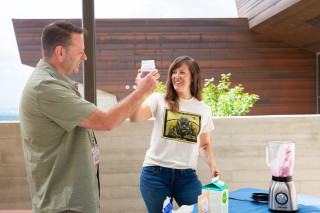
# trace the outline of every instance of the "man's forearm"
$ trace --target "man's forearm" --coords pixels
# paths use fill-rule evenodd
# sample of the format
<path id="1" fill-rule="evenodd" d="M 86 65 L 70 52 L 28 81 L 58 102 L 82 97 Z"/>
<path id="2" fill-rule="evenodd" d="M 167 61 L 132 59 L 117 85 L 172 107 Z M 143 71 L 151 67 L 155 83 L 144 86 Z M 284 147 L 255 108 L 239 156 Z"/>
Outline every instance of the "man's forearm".
<path id="1" fill-rule="evenodd" d="M 111 129 L 110 130 L 117 126 L 134 113 L 138 107 L 140 107 L 143 101 L 147 96 L 146 94 L 138 90 L 135 90 L 135 91 L 125 98 L 118 103 L 113 107 L 106 112 L 110 122 L 109 124 Z"/>
<path id="2" fill-rule="evenodd" d="M 103 111 L 99 109 L 95 110 L 92 114 L 79 124 L 80 127 L 89 128 L 95 130 L 99 130 L 103 131 L 104 130 L 109 131 L 113 129 L 120 124 L 127 118 L 134 113 L 137 108 L 140 107 L 144 99 L 148 97 L 151 93 L 155 91 L 157 86 L 157 80 L 160 76 L 157 70 L 154 70 L 147 76 L 142 80 L 139 79 L 138 88 L 125 98 L 107 111 Z"/>

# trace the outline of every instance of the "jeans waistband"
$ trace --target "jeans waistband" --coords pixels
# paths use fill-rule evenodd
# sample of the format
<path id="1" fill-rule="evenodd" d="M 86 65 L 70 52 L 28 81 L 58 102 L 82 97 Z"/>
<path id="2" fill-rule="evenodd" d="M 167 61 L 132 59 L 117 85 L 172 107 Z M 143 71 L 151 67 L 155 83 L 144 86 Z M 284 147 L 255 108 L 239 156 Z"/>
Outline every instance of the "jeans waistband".
<path id="1" fill-rule="evenodd" d="M 185 174 L 183 173 L 187 170 L 191 171 L 189 170 L 194 170 L 190 168 L 191 169 L 177 169 L 164 167 L 158 166 L 154 166 L 152 167 L 159 168 L 159 171 L 162 172 L 170 172 L 174 174 Z"/>

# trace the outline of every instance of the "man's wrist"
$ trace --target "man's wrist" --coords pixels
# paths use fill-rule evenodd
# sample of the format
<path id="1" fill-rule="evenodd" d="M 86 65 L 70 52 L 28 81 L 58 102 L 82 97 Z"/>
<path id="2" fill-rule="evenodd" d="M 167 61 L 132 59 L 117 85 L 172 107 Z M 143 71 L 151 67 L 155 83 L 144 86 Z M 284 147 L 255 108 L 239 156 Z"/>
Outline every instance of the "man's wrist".
<path id="1" fill-rule="evenodd" d="M 135 97 L 139 100 L 140 98 L 142 102 L 144 100 L 150 95 L 147 93 L 142 89 L 138 87 L 135 91 L 134 93 L 135 93 L 137 97 Z"/>

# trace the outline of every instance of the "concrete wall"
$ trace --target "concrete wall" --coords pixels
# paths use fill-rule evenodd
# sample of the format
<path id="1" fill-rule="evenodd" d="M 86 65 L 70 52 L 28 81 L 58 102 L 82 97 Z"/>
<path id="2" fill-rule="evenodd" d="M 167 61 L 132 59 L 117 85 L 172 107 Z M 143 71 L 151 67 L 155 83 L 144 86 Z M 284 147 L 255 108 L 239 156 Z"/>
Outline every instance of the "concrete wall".
<path id="1" fill-rule="evenodd" d="M 0 209 L 31 209 L 31 200 L 29 192 L 29 188 L 27 178 L 22 146 L 21 139 L 20 128 L 19 123 L 13 122 L 9 123 L 5 123 L 1 122 L 0 125 Z"/>
<path id="2" fill-rule="evenodd" d="M 271 173 L 265 161 L 265 146 L 268 141 L 279 140 L 290 140 L 296 142 L 296 152 L 294 176 L 294 181 L 299 194 L 315 196 L 320 197 L 320 131 L 319 126 L 320 116 L 315 115 L 305 116 L 254 116 L 222 118 L 214 118 L 215 129 L 210 136 L 216 160 L 223 174 L 222 179 L 230 186 L 230 191 L 245 187 L 268 189 L 271 178 Z M 130 212 L 147 212 L 139 191 L 139 180 L 141 168 L 145 153 L 148 148 L 150 136 L 154 122 L 150 120 L 143 123 L 132 124 L 127 121 L 111 132 L 96 132 L 101 154 L 101 185 L 102 189 L 101 200 L 101 212 L 115 213 Z M 0 123 L 0 209 L 30 209 L 31 205 L 21 142 L 19 123 Z M 203 160 L 199 158 L 198 173 L 203 185 L 210 181 L 209 169 Z"/>
<path id="3" fill-rule="evenodd" d="M 109 109 L 117 103 L 117 98 L 116 96 L 98 89 L 96 91 L 96 99 L 97 107 L 100 109 L 105 111 Z M 85 98 L 84 93 L 84 85 L 80 83 L 78 83 L 78 90 L 83 98 L 84 96 Z"/>

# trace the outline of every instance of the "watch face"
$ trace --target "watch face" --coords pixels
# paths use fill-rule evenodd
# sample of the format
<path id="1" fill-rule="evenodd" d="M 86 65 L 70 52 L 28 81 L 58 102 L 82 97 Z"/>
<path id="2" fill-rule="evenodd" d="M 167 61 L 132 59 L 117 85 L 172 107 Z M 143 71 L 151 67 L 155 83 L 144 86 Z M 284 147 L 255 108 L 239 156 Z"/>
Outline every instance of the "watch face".
<path id="1" fill-rule="evenodd" d="M 277 194 L 276 193 L 275 199 L 278 204 L 283 205 L 287 203 L 288 202 L 288 198 L 287 195 L 281 192 Z"/>

